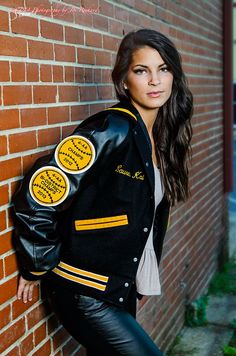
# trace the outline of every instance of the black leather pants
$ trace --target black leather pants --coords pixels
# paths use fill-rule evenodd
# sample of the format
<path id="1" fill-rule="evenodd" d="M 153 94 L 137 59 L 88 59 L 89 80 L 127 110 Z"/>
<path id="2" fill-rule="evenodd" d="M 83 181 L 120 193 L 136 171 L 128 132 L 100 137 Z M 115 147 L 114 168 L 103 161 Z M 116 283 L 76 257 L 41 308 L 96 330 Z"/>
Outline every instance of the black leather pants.
<path id="1" fill-rule="evenodd" d="M 80 343 L 87 348 L 87 356 L 114 356 L 118 355 L 135 356 L 162 356 L 162 353 L 135 319 L 136 307 L 136 293 L 134 287 L 130 294 L 126 310 L 90 297 L 76 294 L 65 288 L 57 287 L 50 287 L 52 304 L 62 324 L 73 337 Z"/>

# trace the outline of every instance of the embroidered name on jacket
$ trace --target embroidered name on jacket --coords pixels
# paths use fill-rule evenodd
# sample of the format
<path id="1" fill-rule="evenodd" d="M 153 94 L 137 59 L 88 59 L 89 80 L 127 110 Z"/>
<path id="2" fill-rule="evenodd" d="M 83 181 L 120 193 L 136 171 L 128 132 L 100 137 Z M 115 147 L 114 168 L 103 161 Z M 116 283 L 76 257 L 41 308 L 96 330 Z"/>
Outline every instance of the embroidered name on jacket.
<path id="1" fill-rule="evenodd" d="M 137 171 L 132 174 L 131 172 L 125 169 L 124 169 L 123 165 L 118 165 L 116 169 L 115 168 L 115 172 L 119 174 L 124 175 L 130 178 L 139 180 L 143 181 L 144 179 L 144 175 L 142 171 Z"/>

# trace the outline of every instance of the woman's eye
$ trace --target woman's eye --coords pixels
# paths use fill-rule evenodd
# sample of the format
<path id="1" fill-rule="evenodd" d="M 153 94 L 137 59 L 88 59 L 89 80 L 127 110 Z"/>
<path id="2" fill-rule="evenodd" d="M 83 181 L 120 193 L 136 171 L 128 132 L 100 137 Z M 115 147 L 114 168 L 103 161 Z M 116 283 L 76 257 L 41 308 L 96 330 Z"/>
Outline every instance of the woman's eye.
<path id="1" fill-rule="evenodd" d="M 163 72 L 168 72 L 169 71 L 168 67 L 162 67 L 160 70 Z"/>
<path id="2" fill-rule="evenodd" d="M 140 74 L 144 73 L 147 71 L 144 69 L 137 69 L 133 71 L 135 72 L 133 73 Z"/>

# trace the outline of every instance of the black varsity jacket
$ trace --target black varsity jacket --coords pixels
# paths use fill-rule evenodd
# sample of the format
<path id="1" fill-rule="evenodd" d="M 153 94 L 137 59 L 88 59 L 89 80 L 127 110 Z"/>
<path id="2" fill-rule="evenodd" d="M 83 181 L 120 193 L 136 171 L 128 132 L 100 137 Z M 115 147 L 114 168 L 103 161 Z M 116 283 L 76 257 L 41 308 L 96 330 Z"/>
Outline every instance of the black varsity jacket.
<path id="1" fill-rule="evenodd" d="M 154 173 L 152 161 L 150 140 L 143 121 L 135 107 L 129 101 L 121 102 L 86 119 L 78 126 L 72 135 L 61 141 L 50 155 L 40 158 L 26 176 L 13 200 L 16 216 L 16 227 L 15 244 L 19 259 L 22 276 L 29 280 L 36 280 L 43 276 L 72 289 L 76 292 L 120 305 L 124 305 L 135 277 L 139 262 L 154 219 L 154 247 L 158 263 L 161 257 L 163 241 L 167 228 L 170 205 L 165 194 L 158 206 L 154 217 Z"/>

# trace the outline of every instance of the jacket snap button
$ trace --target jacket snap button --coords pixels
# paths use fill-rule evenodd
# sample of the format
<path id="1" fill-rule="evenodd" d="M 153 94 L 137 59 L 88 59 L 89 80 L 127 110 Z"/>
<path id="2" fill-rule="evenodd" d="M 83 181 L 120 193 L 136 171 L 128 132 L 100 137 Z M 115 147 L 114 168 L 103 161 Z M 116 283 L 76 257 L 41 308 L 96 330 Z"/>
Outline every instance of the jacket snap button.
<path id="1" fill-rule="evenodd" d="M 147 162 L 145 164 L 147 168 L 149 166 L 149 162 Z"/>
<path id="2" fill-rule="evenodd" d="M 143 230 L 144 232 L 148 232 L 148 228 L 146 226 Z"/>
<path id="3" fill-rule="evenodd" d="M 137 262 L 138 260 L 137 256 L 136 258 L 135 256 L 133 259 L 134 262 Z"/>
<path id="4" fill-rule="evenodd" d="M 119 298 L 119 302 L 123 302 L 123 298 L 121 298 L 123 297 Z"/>
<path id="5" fill-rule="evenodd" d="M 126 287 L 130 286 L 128 285 L 130 284 L 126 282 L 124 285 Z"/>

